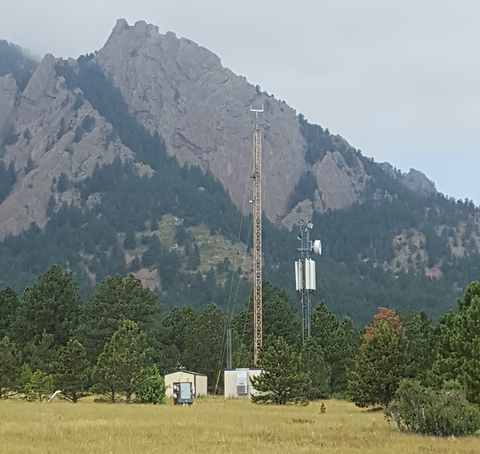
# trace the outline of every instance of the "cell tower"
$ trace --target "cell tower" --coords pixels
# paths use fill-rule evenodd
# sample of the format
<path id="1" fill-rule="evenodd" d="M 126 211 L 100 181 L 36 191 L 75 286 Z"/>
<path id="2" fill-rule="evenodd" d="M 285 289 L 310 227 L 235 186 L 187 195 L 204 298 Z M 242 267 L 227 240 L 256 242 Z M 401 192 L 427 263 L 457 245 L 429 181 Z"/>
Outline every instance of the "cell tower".
<path id="1" fill-rule="evenodd" d="M 255 113 L 255 128 L 253 138 L 253 221 L 253 257 L 254 261 L 253 266 L 254 275 L 253 292 L 253 312 L 254 334 L 254 364 L 257 364 L 259 352 L 262 346 L 263 329 L 262 322 L 262 205 L 261 182 L 261 156 L 262 152 L 261 139 L 261 133 L 258 126 L 258 114 L 263 112 L 263 105 L 261 109 L 255 109 L 251 108 L 250 110 Z"/>
<path id="2" fill-rule="evenodd" d="M 316 282 L 315 261 L 310 258 L 310 253 L 314 253 L 321 255 L 322 248 L 320 240 L 310 241 L 310 232 L 313 227 L 312 221 L 302 222 L 298 238 L 301 242 L 301 247 L 298 249 L 300 253 L 300 260 L 295 262 L 296 291 L 301 292 L 302 318 L 302 338 L 303 344 L 310 336 L 311 293 L 316 289 Z"/>

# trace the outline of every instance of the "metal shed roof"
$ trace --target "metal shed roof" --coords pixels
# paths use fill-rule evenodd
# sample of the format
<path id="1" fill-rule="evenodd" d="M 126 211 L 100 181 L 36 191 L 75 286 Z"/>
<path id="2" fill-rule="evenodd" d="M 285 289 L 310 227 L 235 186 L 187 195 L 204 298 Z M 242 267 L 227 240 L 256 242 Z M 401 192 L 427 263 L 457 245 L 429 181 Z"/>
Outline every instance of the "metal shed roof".
<path id="1" fill-rule="evenodd" d="M 165 376 L 177 373 L 184 373 L 194 375 L 201 376 L 205 376 L 207 375 L 195 372 L 184 370 L 179 370 L 165 374 Z"/>

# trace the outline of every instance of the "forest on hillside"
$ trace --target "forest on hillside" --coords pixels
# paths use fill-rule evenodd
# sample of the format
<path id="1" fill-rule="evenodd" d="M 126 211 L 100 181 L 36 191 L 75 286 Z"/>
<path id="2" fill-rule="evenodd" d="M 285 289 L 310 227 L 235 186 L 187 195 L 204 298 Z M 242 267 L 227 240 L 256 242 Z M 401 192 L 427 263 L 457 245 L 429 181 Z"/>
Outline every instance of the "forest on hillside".
<path id="1" fill-rule="evenodd" d="M 54 183 L 59 193 L 69 189 L 80 195 L 80 206 L 57 205 L 52 196 L 47 213 L 49 219 L 43 229 L 34 225 L 18 236 L 8 235 L 0 245 L 0 289 L 9 286 L 19 294 L 54 263 L 72 271 L 82 298 L 87 301 L 107 275 L 118 274 L 125 277 L 141 268 L 158 271 L 160 285 L 156 292 L 163 307 L 169 309 L 187 304 L 200 311 L 212 302 L 225 311 L 230 311 L 232 294 L 237 302 L 246 299 L 250 293 L 249 272 L 223 257 L 209 266 L 201 261 L 194 227 L 205 226 L 212 235 L 221 235 L 228 241 L 243 245 L 247 255 L 251 247 L 251 217 L 243 217 L 219 182 L 196 167 L 181 167 L 176 160 L 168 155 L 161 137 L 151 135 L 132 118 L 120 93 L 92 61 L 93 55 L 79 57 L 79 72 L 64 62 L 59 62 L 56 69 L 70 88 L 81 87 L 76 106 L 88 100 L 113 126 L 112 139 L 115 135 L 134 152 L 136 161 L 149 165 L 154 171 L 152 176 L 138 176 L 133 163 L 116 161 L 95 170 L 92 176 L 80 184 L 72 183 L 64 174 Z M 360 159 L 369 177 L 365 201 L 347 209 L 314 214 L 312 236 L 322 240 L 325 252 L 317 261 L 317 290 L 314 297 L 314 306 L 323 301 L 339 320 L 346 316 L 359 325 L 366 324 L 380 307 L 393 307 L 400 311 L 425 309 L 433 321 L 453 307 L 454 301 L 480 273 L 480 256 L 470 234 L 479 232 L 475 217 L 477 210 L 470 202 L 448 200 L 441 195 L 420 196 L 409 190 L 361 153 L 340 143 L 319 126 L 310 124 L 301 116 L 302 131 L 306 140 L 308 162 L 314 163 L 329 151 L 338 150 L 346 160 Z M 293 265 L 298 256 L 297 230 L 290 232 L 263 219 L 264 277 L 274 285 L 281 285 L 289 297 L 289 304 L 294 308 L 299 307 L 299 298 L 295 291 Z M 388 265 L 395 258 L 394 239 L 400 232 L 421 231 L 426 236 L 416 255 L 427 257 L 426 262 L 415 259 L 408 268 L 395 271 Z M 307 173 L 292 192 L 291 203 L 312 195 L 317 187 Z M 158 226 L 166 216 L 173 216 L 180 221 L 174 232 L 175 248 L 165 240 Z M 466 252 L 462 258 L 451 253 L 451 238 L 460 221 L 466 225 L 461 240 Z M 4 177 L 0 192 L 5 197 L 11 189 L 14 174 L 1 162 L 0 172 Z M 74 133 L 78 137 L 95 126 L 93 118 L 88 117 Z M 427 277 L 423 269 L 435 265 L 441 272 L 442 278 Z M 235 313 L 241 310 L 240 304 L 235 304 Z M 126 254 L 134 258 L 127 263 Z"/>

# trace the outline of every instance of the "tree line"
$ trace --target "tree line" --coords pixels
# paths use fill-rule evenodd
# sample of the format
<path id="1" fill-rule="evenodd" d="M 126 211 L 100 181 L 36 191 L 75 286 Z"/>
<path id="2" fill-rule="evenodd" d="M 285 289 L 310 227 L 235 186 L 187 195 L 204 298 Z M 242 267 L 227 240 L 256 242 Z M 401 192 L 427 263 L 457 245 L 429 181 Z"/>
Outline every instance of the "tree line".
<path id="1" fill-rule="evenodd" d="M 140 281 L 131 274 L 126 279 L 117 274 L 106 277 L 87 301 L 82 301 L 71 273 L 53 265 L 20 295 L 7 286 L 0 293 L 0 396 L 20 393 L 30 399 L 44 398 L 56 388 L 60 389 L 69 400 L 75 401 L 89 389 L 113 401 L 121 394 L 129 401 L 133 394 L 138 395 L 148 381 L 157 380 L 166 373 L 183 368 L 207 374 L 210 392 L 222 392 L 222 381 L 217 378 L 226 366 L 226 328 L 232 329 L 232 359 L 234 367 L 253 367 L 252 300 L 247 301 L 244 311 L 229 316 L 213 303 L 199 311 L 190 306 L 175 307 L 165 314 L 154 292 L 143 288 Z M 305 355 L 311 358 L 310 365 L 318 370 L 319 375 L 310 391 L 311 399 L 341 394 L 346 390 L 346 371 L 352 364 L 358 345 L 357 331 L 350 319 L 340 321 L 321 302 L 314 311 L 312 318 L 313 341 L 306 346 Z M 299 321 L 285 291 L 265 281 L 263 286 L 264 308 L 264 331 L 267 345 L 271 339 L 283 338 L 294 349 L 301 348 L 301 333 Z"/>
<path id="2" fill-rule="evenodd" d="M 157 296 L 132 275 L 125 278 L 117 274 L 106 277 L 87 301 L 82 301 L 71 273 L 53 265 L 19 296 L 8 286 L 0 291 L 0 398 L 17 393 L 29 400 L 44 399 L 57 388 L 74 403 L 89 390 L 115 403 L 119 396 L 128 401 L 164 403 L 165 386 L 162 375 L 175 370 L 186 369 L 208 375 L 209 392 L 222 393 L 221 375 L 226 365 L 226 329 L 232 329 L 232 367 L 253 367 L 253 299 L 248 300 L 243 311 L 232 316 L 212 303 L 200 311 L 186 305 L 164 312 Z M 348 318 L 338 320 L 321 300 L 311 314 L 311 337 L 302 345 L 301 323 L 284 290 L 266 281 L 263 285 L 263 315 L 264 341 L 258 365 L 263 371 L 254 381 L 254 386 L 265 393 L 252 399 L 280 404 L 336 397 L 349 399 L 361 407 L 383 407 L 400 428 L 431 434 L 462 434 L 479 427 L 480 349 L 480 282 L 472 282 L 457 303 L 457 312 L 449 311 L 433 326 L 425 311 L 380 308 L 370 324 L 360 329 Z"/>

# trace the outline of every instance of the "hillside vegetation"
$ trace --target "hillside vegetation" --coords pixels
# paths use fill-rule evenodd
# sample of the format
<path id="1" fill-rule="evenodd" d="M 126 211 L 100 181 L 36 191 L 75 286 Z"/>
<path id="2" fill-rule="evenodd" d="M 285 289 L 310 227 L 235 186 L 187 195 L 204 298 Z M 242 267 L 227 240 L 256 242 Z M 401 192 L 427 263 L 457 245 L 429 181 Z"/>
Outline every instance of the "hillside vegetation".
<path id="1" fill-rule="evenodd" d="M 135 159 L 122 162 L 118 159 L 96 170 L 84 182 L 74 183 L 64 173 L 53 184 L 54 195 L 50 199 L 47 222 L 42 229 L 34 225 L 18 236 L 8 235 L 0 245 L 0 287 L 10 286 L 20 292 L 53 263 L 73 272 L 83 298 L 87 299 L 106 276 L 115 273 L 125 276 L 131 272 L 152 276 L 162 303 L 167 308 L 187 303 L 199 309 L 212 302 L 225 310 L 230 304 L 231 295 L 239 294 L 238 301 L 245 300 L 249 293 L 251 230 L 251 218 L 242 215 L 219 182 L 196 167 L 180 166 L 175 158 L 168 155 L 161 138 L 148 132 L 135 121 L 119 91 L 92 60 L 92 55 L 80 57 L 78 71 L 61 60 L 56 65 L 57 75 L 64 77 L 68 87 L 82 89 L 75 102 L 79 105 L 88 101 L 113 127 L 108 140 L 118 139 L 133 151 Z M 469 201 L 454 201 L 434 192 L 422 196 L 402 185 L 400 172 L 390 172 L 321 127 L 310 124 L 300 115 L 303 135 L 307 144 L 306 157 L 308 165 L 314 165 L 331 151 L 340 152 L 348 166 L 359 160 L 365 169 L 367 180 L 362 200 L 345 209 L 313 214 L 313 236 L 322 240 L 325 254 L 317 259 L 317 289 L 313 304 L 323 300 L 338 317 L 349 316 L 357 323 L 367 324 L 379 306 L 418 310 L 425 309 L 434 320 L 453 306 L 455 299 L 480 272 L 478 209 Z M 297 308 L 298 298 L 294 290 L 293 262 L 298 258 L 295 226 L 292 232 L 264 220 L 263 229 L 264 275 L 267 280 L 284 288 L 290 297 L 290 304 Z M 303 199 L 315 198 L 316 180 L 307 172 L 291 193 L 291 207 Z M 0 197 L 6 197 L 15 181 L 12 169 L 0 160 Z M 74 132 L 78 140 L 95 126 L 93 117 L 87 116 Z M 163 216 L 176 218 L 175 232 L 162 230 Z M 61 194 L 68 190 L 74 195 L 71 205 L 59 202 Z M 208 247 L 203 233 L 206 229 L 215 240 L 215 248 Z"/>

